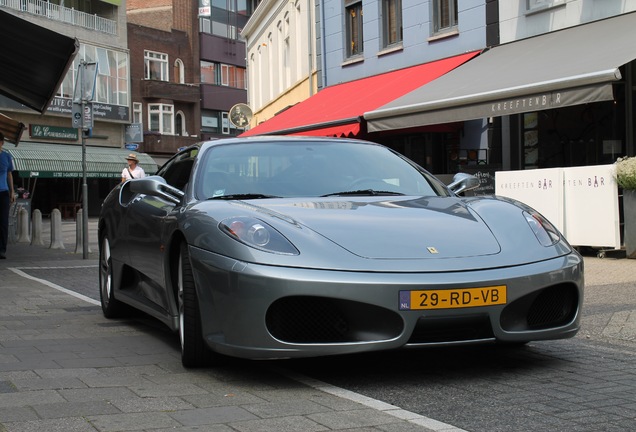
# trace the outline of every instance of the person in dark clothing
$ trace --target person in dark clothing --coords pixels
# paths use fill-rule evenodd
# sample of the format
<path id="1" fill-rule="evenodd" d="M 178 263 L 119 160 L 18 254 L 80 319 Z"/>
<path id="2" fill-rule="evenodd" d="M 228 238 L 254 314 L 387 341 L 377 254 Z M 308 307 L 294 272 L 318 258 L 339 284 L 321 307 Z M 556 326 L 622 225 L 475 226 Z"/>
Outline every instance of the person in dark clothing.
<path id="1" fill-rule="evenodd" d="M 9 225 L 9 213 L 11 205 L 15 200 L 12 172 L 14 168 L 13 165 L 13 160 L 10 154 L 3 150 L 4 140 L 4 136 L 0 131 L 0 259 L 5 259 L 8 241 Z"/>

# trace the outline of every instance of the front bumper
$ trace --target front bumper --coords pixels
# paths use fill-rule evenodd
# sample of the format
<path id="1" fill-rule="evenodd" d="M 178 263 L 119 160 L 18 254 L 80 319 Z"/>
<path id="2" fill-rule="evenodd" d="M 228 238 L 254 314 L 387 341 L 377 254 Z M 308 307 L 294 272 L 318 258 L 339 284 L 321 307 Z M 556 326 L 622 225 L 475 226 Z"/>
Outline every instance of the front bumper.
<path id="1" fill-rule="evenodd" d="M 203 333 L 209 346 L 220 353 L 243 358 L 287 358 L 342 354 L 412 347 L 487 342 L 507 342 L 512 343 L 572 337 L 578 332 L 583 298 L 583 260 L 575 253 L 555 259 L 519 266 L 477 271 L 434 273 L 379 273 L 334 271 L 268 266 L 242 262 L 192 247 L 190 251 L 202 318 Z M 426 310 L 399 310 L 400 291 L 433 289 L 437 290 L 498 286 L 507 286 L 507 304 L 465 308 Z"/>

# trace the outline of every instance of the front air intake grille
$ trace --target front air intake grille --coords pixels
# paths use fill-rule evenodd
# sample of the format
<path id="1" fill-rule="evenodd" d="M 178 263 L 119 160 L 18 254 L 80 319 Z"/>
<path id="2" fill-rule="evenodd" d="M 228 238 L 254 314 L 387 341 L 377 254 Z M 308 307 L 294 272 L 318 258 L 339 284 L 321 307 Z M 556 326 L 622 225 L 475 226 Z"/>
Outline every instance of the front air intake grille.
<path id="1" fill-rule="evenodd" d="M 558 284 L 526 295 L 517 299 L 505 307 L 501 314 L 500 321 L 503 330 L 511 331 L 543 330 L 567 325 L 575 319 L 579 305 L 579 296 L 577 287 L 572 284 Z"/>
<path id="2" fill-rule="evenodd" d="M 284 341 L 298 343 L 331 343 L 344 342 L 348 340 L 346 336 L 349 330 L 349 326 L 345 317 L 328 299 L 309 297 L 293 297 L 275 303 L 268 311 L 266 321 L 268 329 L 273 336 Z"/>
<path id="3" fill-rule="evenodd" d="M 573 320 L 576 312 L 578 301 L 578 297 L 575 289 L 571 286 L 566 287 L 561 286 L 557 287 L 551 287 L 544 290 L 535 298 L 530 307 L 527 314 L 527 320 L 529 328 L 533 330 L 553 327 L 565 325 Z"/>
<path id="4" fill-rule="evenodd" d="M 347 300 L 308 296 L 294 296 L 280 299 L 273 303 L 268 310 L 266 316 L 266 325 L 268 330 L 273 337 L 284 342 L 302 344 L 339 343 L 350 343 L 389 340 L 399 336 L 403 330 L 403 322 L 399 315 L 393 311 L 368 304 Z"/>

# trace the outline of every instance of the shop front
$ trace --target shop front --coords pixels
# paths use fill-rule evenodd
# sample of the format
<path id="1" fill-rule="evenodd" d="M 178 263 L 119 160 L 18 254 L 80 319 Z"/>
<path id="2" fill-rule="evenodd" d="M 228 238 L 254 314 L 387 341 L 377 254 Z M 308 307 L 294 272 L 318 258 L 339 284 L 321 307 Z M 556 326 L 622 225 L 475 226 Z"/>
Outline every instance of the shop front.
<path id="1" fill-rule="evenodd" d="M 45 217 L 55 208 L 59 209 L 65 219 L 73 219 L 82 202 L 82 187 L 84 175 L 82 152 L 82 146 L 24 142 L 17 146 L 5 143 L 4 149 L 12 155 L 14 162 L 14 186 L 21 189 L 22 196 L 30 200 L 31 210 L 39 209 Z M 126 157 L 130 154 L 129 150 L 118 148 L 87 146 L 85 154 L 88 197 L 88 215 L 93 217 L 98 215 L 104 198 L 121 180 L 121 172 L 126 166 Z M 157 165 L 148 154 L 138 153 L 140 165 L 148 175 L 157 171 Z"/>
<path id="2" fill-rule="evenodd" d="M 612 165 L 619 156 L 634 156 L 634 94 L 636 47 L 631 37 L 636 26 L 636 13 L 629 13 L 493 47 L 430 83 L 363 115 L 369 134 L 390 135 L 395 141 L 415 127 L 463 122 L 463 142 L 473 147 L 448 150 L 446 157 L 450 160 L 458 154 L 485 152 L 485 158 L 458 157 L 457 171 L 477 172 L 484 177 L 496 180 L 496 190 L 490 192 L 509 196 L 532 205 L 549 216 L 575 245 L 617 248 L 621 243 L 620 220 L 620 191 L 612 181 Z M 539 187 L 540 181 L 553 172 L 560 174 L 551 188 Z M 553 204 L 544 196 L 550 189 L 558 199 Z M 601 240 L 590 235 L 607 232 Z M 608 220 L 600 219 L 595 211 L 601 211 Z"/>
<path id="3" fill-rule="evenodd" d="M 364 115 L 369 133 L 398 136 L 415 127 L 463 122 L 464 142 L 485 143 L 471 150 L 488 152 L 486 164 L 496 161 L 497 169 L 510 170 L 591 165 L 611 163 L 620 155 L 634 155 L 633 90 L 634 74 L 632 65 L 636 55 L 636 46 L 630 36 L 636 26 L 636 13 L 629 13 L 493 47 L 437 79 Z M 468 127 L 472 123 L 479 127 Z"/>

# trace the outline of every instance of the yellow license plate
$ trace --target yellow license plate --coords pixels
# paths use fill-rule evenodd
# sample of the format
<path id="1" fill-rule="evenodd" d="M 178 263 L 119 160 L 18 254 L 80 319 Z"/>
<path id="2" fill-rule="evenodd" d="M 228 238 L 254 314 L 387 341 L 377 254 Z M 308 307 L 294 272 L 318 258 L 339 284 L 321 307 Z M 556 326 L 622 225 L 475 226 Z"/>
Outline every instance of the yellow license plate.
<path id="1" fill-rule="evenodd" d="M 399 310 L 415 310 L 448 309 L 478 307 L 506 304 L 507 292 L 505 284 L 498 286 L 481 287 L 477 288 L 424 290 L 400 291 L 399 296 Z"/>

